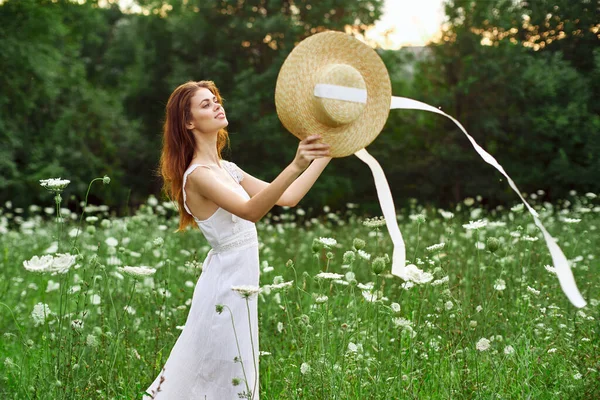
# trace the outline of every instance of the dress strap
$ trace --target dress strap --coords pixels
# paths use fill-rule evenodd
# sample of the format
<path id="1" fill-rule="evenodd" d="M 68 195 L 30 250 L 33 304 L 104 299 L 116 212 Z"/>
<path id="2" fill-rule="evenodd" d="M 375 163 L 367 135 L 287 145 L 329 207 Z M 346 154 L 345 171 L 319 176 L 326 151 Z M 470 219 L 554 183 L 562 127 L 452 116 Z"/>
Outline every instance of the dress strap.
<path id="1" fill-rule="evenodd" d="M 185 187 L 187 180 L 188 175 L 192 173 L 198 166 L 202 166 L 210 169 L 210 167 L 206 165 L 198 164 L 193 164 L 184 172 L 182 189 L 183 197 L 183 202 L 185 210 L 195 219 L 197 220 L 197 219 L 191 212 L 187 206 L 186 201 L 186 196 Z"/>
<path id="2" fill-rule="evenodd" d="M 241 169 L 234 163 L 229 161 L 223 160 L 222 159 L 222 164 L 225 169 L 234 179 L 239 185 L 243 179 L 243 173 Z"/>

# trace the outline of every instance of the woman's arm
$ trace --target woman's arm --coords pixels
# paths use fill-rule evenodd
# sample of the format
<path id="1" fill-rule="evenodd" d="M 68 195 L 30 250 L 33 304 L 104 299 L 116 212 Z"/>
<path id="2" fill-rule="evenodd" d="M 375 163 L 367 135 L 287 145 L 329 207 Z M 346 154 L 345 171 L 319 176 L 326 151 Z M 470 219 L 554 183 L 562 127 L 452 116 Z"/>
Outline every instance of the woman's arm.
<path id="1" fill-rule="evenodd" d="M 272 182 L 256 193 L 248 201 L 239 195 L 235 195 L 234 191 L 218 180 L 210 168 L 197 168 L 188 175 L 189 190 L 196 195 L 203 196 L 227 211 L 249 221 L 256 222 L 262 218 L 274 206 L 284 193 L 296 180 L 301 174 L 309 168 L 312 161 L 322 157 L 328 157 L 330 153 L 328 144 L 314 142 L 321 139 L 321 135 L 312 135 L 300 141 L 294 161 L 281 172 Z M 306 186 L 304 193 L 308 190 L 318 175 L 317 173 L 312 180 L 311 184 Z M 316 168 L 320 172 L 323 168 Z M 296 193 L 303 193 L 299 189 Z"/>
<path id="2" fill-rule="evenodd" d="M 295 179 L 293 183 L 289 186 L 277 201 L 275 205 L 295 207 L 306 194 L 314 184 L 325 168 L 331 160 L 331 157 L 322 157 L 312 161 L 308 168 L 305 169 L 300 176 Z M 243 174 L 242 186 L 248 194 L 252 197 L 270 184 L 253 176 L 240 169 Z"/>

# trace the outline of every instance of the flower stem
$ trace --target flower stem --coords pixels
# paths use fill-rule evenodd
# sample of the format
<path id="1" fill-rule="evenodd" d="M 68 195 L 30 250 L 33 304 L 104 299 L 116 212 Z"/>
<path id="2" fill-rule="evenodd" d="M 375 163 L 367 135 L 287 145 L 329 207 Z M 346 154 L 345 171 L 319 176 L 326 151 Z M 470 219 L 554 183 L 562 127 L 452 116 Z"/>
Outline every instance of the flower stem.
<path id="1" fill-rule="evenodd" d="M 80 218 L 78 227 L 76 233 L 76 235 L 72 244 L 72 249 L 76 246 L 77 240 L 79 236 L 79 232 L 81 231 L 82 220 L 84 213 L 85 215 L 85 210 L 87 206 L 88 201 L 88 197 L 91 187 L 93 183 L 94 182 L 98 180 L 103 180 L 103 178 L 94 178 L 90 183 L 87 190 L 84 204 L 82 212 Z"/>
<path id="2" fill-rule="evenodd" d="M 253 359 L 253 363 L 255 371 L 254 380 L 253 390 L 251 395 L 251 399 L 254 398 L 256 387 L 258 375 L 258 371 L 256 363 L 256 358 L 252 332 L 251 319 L 250 313 L 249 302 L 248 298 L 246 298 L 246 303 L 248 316 L 249 330 L 252 349 Z"/>
<path id="3" fill-rule="evenodd" d="M 223 305 L 229 312 L 232 323 L 236 345 L 238 350 L 239 360 L 241 365 L 247 392 L 249 393 L 250 392 L 244 365 L 242 357 L 236 330 L 232 311 L 231 310 L 227 305 Z"/>

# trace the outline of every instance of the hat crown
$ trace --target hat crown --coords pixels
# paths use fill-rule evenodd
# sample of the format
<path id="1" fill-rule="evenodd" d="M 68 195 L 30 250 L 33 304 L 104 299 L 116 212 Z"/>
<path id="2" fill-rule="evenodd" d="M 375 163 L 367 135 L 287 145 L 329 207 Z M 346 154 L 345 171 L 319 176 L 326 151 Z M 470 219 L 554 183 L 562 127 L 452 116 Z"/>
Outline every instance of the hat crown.
<path id="1" fill-rule="evenodd" d="M 337 127 L 349 124 L 356 120 L 363 112 L 365 107 L 365 103 L 352 102 L 341 100 L 318 97 L 313 97 L 315 118 L 325 125 L 333 127 Z M 319 70 L 316 75 L 316 84 L 329 84 L 361 89 L 366 89 L 366 84 L 360 72 L 351 66 L 346 64 L 333 63 L 326 65 Z"/>

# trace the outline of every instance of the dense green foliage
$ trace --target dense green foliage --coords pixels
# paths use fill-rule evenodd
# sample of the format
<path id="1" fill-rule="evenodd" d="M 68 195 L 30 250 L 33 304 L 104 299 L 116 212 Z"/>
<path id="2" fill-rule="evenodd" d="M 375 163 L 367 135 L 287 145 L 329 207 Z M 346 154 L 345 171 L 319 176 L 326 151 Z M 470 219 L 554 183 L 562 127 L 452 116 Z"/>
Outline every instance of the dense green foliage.
<path id="1" fill-rule="evenodd" d="M 59 176 L 79 183 L 107 173 L 113 180 L 112 187 L 91 203 L 106 203 L 122 214 L 128 206 L 138 204 L 151 193 L 159 195 L 161 180 L 156 176 L 164 106 L 173 88 L 188 80 L 211 79 L 221 88 L 230 122 L 231 149 L 224 156 L 263 180 L 272 180 L 293 158 L 298 140 L 281 126 L 274 109 L 274 91 L 278 70 L 294 45 L 307 36 L 326 29 L 362 33 L 381 16 L 382 0 L 261 1 L 251 0 L 138 1 L 144 13 L 125 13 L 115 5 L 100 7 L 97 1 L 7 0 L 0 5 L 0 144 L 0 202 L 11 199 L 18 206 L 39 202 L 38 180 Z M 600 74 L 597 10 L 592 2 L 550 1 L 515 2 L 503 0 L 479 2 L 456 0 L 446 2 L 448 22 L 443 38 L 415 61 L 410 51 L 378 51 L 391 74 L 394 95 L 410 97 L 438 106 L 459 120 L 478 142 L 498 159 L 523 192 L 545 189 L 549 200 L 562 197 L 570 190 L 599 191 L 600 111 L 597 100 Z M 462 133 L 448 119 L 425 112 L 392 110 L 387 126 L 369 149 L 383 166 L 399 206 L 412 197 L 435 204 L 455 203 L 466 196 L 480 194 L 491 204 L 514 201 L 515 196 L 499 173 L 482 162 Z M 373 212 L 379 209 L 369 169 L 354 157 L 333 160 L 302 204 L 313 206 L 328 204 L 338 209 L 349 199 L 361 199 Z M 80 194 L 86 188 L 76 182 L 69 188 Z"/>

